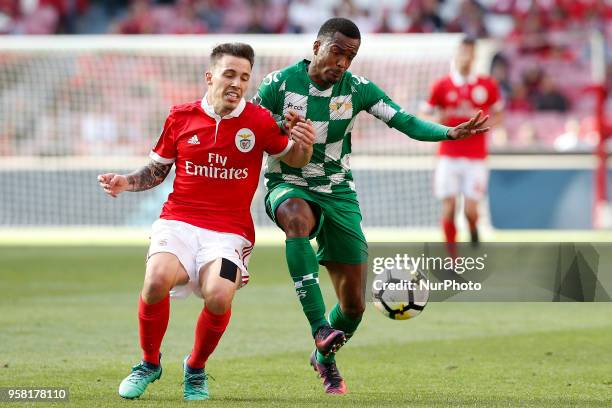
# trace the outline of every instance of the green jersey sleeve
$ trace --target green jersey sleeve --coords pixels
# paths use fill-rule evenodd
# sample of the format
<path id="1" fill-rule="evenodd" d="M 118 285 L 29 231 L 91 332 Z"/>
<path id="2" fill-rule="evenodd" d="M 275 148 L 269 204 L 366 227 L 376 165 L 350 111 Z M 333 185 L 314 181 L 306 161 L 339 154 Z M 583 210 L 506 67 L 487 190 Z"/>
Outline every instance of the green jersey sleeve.
<path id="1" fill-rule="evenodd" d="M 398 105 L 394 101 L 390 99 L 388 95 L 372 82 L 363 77 L 353 76 L 354 87 L 360 97 L 362 110 L 366 111 L 393 128 L 416 140 L 434 142 L 448 140 L 448 132 L 450 128 L 436 123 L 423 120 L 406 112 Z"/>

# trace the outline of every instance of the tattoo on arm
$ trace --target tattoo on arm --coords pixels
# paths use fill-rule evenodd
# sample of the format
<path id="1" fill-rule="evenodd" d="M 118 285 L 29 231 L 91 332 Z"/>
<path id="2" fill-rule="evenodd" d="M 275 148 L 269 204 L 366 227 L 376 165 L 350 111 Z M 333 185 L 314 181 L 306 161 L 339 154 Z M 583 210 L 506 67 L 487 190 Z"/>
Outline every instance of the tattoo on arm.
<path id="1" fill-rule="evenodd" d="M 162 164 L 154 161 L 150 161 L 149 164 L 126 176 L 130 186 L 130 191 L 137 192 L 150 189 L 162 183 L 167 176 L 172 166 L 172 163 L 168 164 Z"/>

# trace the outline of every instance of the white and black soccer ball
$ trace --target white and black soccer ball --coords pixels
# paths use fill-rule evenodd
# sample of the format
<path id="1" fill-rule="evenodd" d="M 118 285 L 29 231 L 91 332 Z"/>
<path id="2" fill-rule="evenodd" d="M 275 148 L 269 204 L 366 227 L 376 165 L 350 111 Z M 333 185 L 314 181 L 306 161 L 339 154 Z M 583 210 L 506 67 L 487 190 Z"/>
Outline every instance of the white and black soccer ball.
<path id="1" fill-rule="evenodd" d="M 419 270 L 388 269 L 383 272 L 375 276 L 372 285 L 372 301 L 374 305 L 382 314 L 391 319 L 396 320 L 406 320 L 415 317 L 421 313 L 427 305 L 429 297 L 429 290 L 426 276 Z"/>

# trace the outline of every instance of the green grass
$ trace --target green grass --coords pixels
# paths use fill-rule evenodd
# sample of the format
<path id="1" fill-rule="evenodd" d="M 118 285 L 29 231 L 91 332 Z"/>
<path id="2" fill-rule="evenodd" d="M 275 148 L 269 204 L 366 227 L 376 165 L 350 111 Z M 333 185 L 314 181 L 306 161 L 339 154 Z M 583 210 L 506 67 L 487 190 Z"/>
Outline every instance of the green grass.
<path id="1" fill-rule="evenodd" d="M 281 248 L 257 247 L 251 262 L 252 281 L 236 297 L 230 327 L 206 367 L 216 380 L 209 383 L 213 398 L 206 406 L 391 406 L 534 406 L 611 406 L 612 402 L 612 307 L 611 303 L 432 303 L 418 319 L 399 322 L 387 320 L 369 305 L 361 328 L 337 359 L 351 393 L 343 398 L 324 395 L 321 384 L 307 363 L 312 346 L 308 328 L 293 292 Z M 70 403 L 58 406 L 183 406 L 181 360 L 192 346 L 194 325 L 202 303 L 194 298 L 172 302 L 170 326 L 162 347 L 164 370 L 163 378 L 151 386 L 139 401 L 121 401 L 116 392 L 119 383 L 139 357 L 136 306 L 144 269 L 145 247 L 0 247 L 0 386 L 61 386 L 70 388 Z M 323 280 L 328 308 L 333 305 L 333 292 L 327 280 Z"/>

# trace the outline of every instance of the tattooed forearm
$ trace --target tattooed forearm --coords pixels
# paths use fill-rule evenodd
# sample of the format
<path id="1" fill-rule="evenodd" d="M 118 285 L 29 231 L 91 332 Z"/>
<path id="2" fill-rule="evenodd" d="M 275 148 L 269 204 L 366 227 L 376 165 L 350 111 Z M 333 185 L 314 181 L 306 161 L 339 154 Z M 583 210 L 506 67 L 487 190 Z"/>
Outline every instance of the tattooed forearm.
<path id="1" fill-rule="evenodd" d="M 147 190 L 152 188 L 162 183 L 167 176 L 172 166 L 172 163 L 168 164 L 162 164 L 151 160 L 148 165 L 143 167 L 136 171 L 127 175 L 127 179 L 129 184 L 129 190 L 135 192 Z"/>

